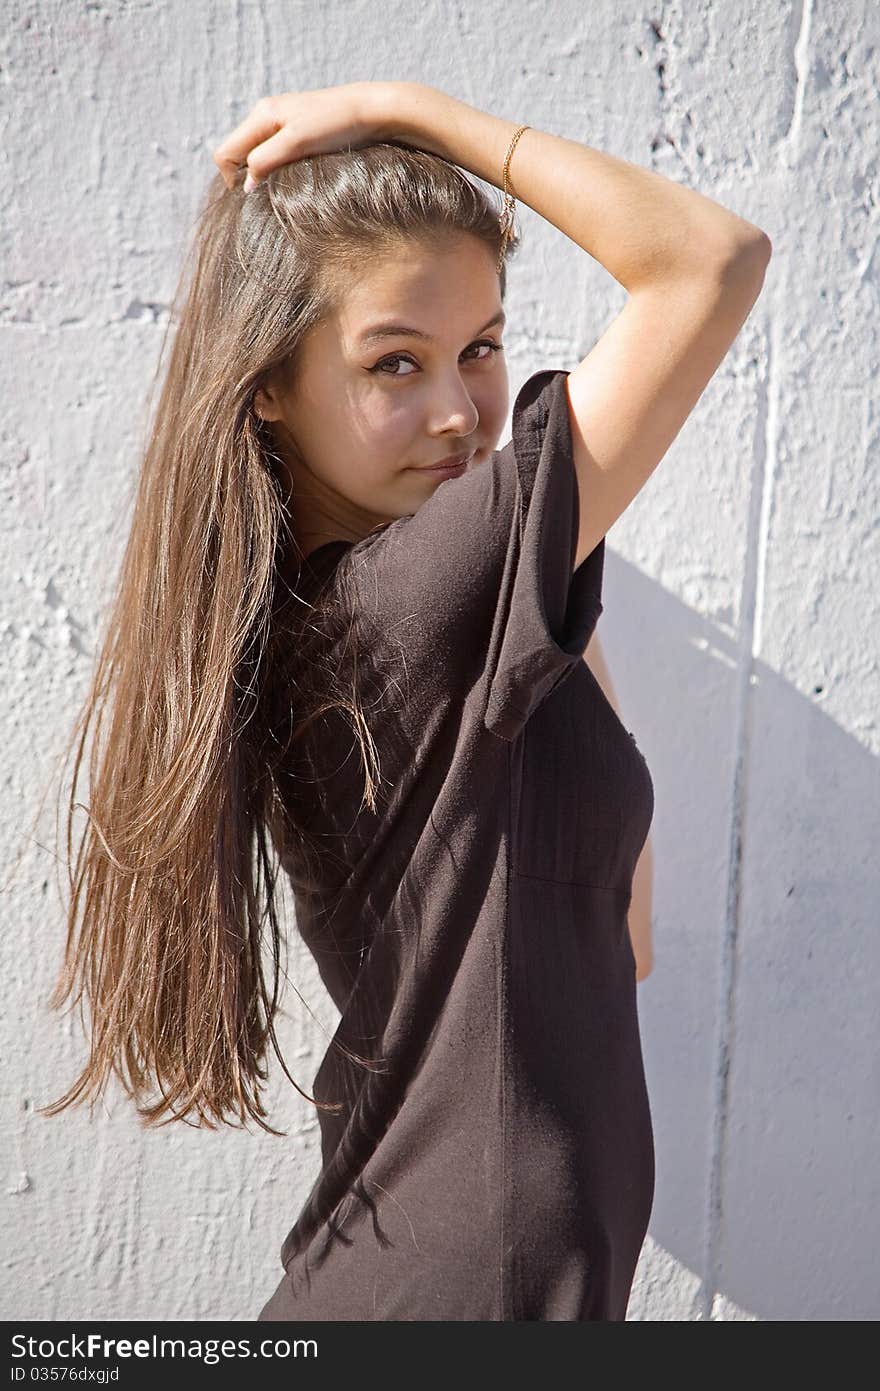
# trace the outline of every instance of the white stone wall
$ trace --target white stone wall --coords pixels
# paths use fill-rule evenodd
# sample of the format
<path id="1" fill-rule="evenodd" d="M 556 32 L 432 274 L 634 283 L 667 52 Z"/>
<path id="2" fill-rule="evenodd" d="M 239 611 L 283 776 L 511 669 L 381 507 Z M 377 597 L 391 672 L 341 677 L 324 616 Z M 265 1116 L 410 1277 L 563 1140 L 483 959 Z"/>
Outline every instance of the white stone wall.
<path id="1" fill-rule="evenodd" d="M 610 533 L 601 634 L 627 726 L 634 731 L 655 777 L 655 972 L 639 987 L 644 1048 L 656 1132 L 657 1186 L 651 1227 L 630 1304 L 631 1319 L 874 1319 L 880 1314 L 877 1011 L 880 954 L 878 874 L 878 430 L 880 8 L 870 0 L 620 2 L 616 0 L 442 4 L 179 0 L 6 0 L 0 43 L 2 201 L 0 477 L 2 700 L 2 1103 L 2 1318 L 254 1318 L 280 1277 L 279 1249 L 318 1168 L 318 1124 L 275 1066 L 271 1121 L 289 1138 L 173 1127 L 145 1133 L 123 1096 L 49 1120 L 33 1111 L 73 1080 L 85 1048 L 78 1022 L 46 1010 L 62 946 L 64 867 L 53 860 L 53 797 L 31 827 L 89 678 L 101 618 L 121 554 L 151 385 L 183 248 L 212 166 L 210 150 L 262 93 L 374 78 L 422 80 L 502 116 L 600 147 L 696 187 L 767 230 L 775 248 L 763 292 L 742 333 L 651 481 Z M 512 388 L 542 365 L 575 366 L 625 302 L 614 279 L 551 226 L 520 206 L 525 246 L 511 273 L 507 343 Z M 309 960 L 294 950 L 290 973 L 319 1021 L 288 990 L 282 1038 L 290 1068 L 307 1090 L 335 1018 Z"/>

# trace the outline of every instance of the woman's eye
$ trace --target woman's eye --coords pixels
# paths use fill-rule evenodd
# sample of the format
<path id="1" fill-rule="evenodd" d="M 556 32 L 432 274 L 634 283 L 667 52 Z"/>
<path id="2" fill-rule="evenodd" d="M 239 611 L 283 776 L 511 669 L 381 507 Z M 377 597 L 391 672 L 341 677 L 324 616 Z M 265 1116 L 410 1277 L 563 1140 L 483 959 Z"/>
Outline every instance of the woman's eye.
<path id="1" fill-rule="evenodd" d="M 476 360 L 485 361 L 492 357 L 494 353 L 499 352 L 503 350 L 503 345 L 496 343 L 492 340 L 480 340 L 472 346 L 477 347 L 487 347 L 490 351 L 485 354 L 486 355 Z"/>
<path id="2" fill-rule="evenodd" d="M 395 354 L 383 358 L 369 370 L 374 373 L 381 373 L 397 377 L 412 375 L 411 373 L 401 373 L 394 370 L 384 371 L 390 365 L 397 364 L 402 362 L 414 365 L 412 358 L 403 354 Z M 484 355 L 468 359 L 474 361 L 487 361 L 497 352 L 503 351 L 503 346 L 491 340 L 479 340 L 464 351 L 469 354 L 472 349 L 481 347 L 489 349 Z"/>
<path id="3" fill-rule="evenodd" d="M 401 362 L 406 362 L 412 364 L 412 360 L 401 355 L 393 355 L 383 359 L 368 370 L 375 373 L 383 373 L 387 375 L 410 375 L 409 373 L 401 374 L 395 371 L 383 371 L 391 365 L 395 365 Z"/>

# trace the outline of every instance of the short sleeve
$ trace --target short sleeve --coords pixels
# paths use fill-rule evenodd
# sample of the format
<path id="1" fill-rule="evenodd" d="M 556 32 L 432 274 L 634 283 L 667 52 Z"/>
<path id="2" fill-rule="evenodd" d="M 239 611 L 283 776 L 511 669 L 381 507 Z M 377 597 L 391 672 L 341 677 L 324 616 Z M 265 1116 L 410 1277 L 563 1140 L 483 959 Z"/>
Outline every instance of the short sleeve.
<path id="1" fill-rule="evenodd" d="M 579 524 L 579 488 L 574 463 L 565 369 L 545 369 L 530 376 L 514 400 L 510 442 L 459 478 L 444 480 L 413 515 L 395 520 L 351 547 L 345 559 L 358 604 L 373 618 L 373 629 L 403 650 L 409 675 L 427 701 L 441 686 L 454 696 L 478 702 L 485 729 L 505 740 L 513 740 L 534 711 L 582 657 L 602 610 L 604 537 L 575 570 Z"/>

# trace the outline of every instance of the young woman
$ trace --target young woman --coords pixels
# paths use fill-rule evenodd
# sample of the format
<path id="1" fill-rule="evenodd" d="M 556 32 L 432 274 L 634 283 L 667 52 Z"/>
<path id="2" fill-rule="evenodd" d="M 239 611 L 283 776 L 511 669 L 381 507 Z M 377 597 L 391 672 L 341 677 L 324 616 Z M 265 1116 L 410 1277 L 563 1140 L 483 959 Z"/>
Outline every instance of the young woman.
<path id="1" fill-rule="evenodd" d="M 61 1002 L 79 980 L 93 1007 L 89 1065 L 51 1112 L 97 1090 L 114 1070 L 137 1101 L 160 1089 L 144 1120 L 265 1121 L 259 1090 L 277 1008 L 282 937 L 272 899 L 280 868 L 294 888 L 297 925 L 342 1016 L 313 1084 L 322 1137 L 322 1169 L 282 1248 L 283 1277 L 258 1317 L 267 1320 L 622 1320 L 653 1200 L 654 1153 L 636 1010 L 636 960 L 626 917 L 654 806 L 648 767 L 583 657 L 600 617 L 605 534 L 656 468 L 739 331 L 760 289 L 770 250 L 765 234 L 704 196 L 586 146 L 485 114 L 429 86 L 378 81 L 264 99 L 214 154 L 220 173 L 204 212 L 142 475 L 118 595 L 85 716 L 112 700 L 108 740 L 92 763 L 90 820 L 77 863 Z M 510 403 L 502 340 L 508 228 L 469 173 L 507 187 L 607 268 L 630 293 L 626 306 L 580 365 L 537 370 L 514 396 L 511 443 L 496 449 Z M 272 990 L 263 976 L 263 922 L 271 924 Z"/>

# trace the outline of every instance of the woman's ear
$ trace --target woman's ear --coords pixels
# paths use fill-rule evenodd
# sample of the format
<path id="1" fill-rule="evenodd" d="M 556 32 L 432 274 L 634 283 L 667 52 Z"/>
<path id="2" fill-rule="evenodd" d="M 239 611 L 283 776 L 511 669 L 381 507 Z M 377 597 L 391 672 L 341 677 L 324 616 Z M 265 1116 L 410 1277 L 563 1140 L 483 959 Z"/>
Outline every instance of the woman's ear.
<path id="1" fill-rule="evenodd" d="M 279 395 L 277 391 L 270 383 L 266 382 L 263 386 L 256 390 L 253 400 L 255 412 L 265 421 L 273 421 L 281 419 L 283 414 Z"/>

